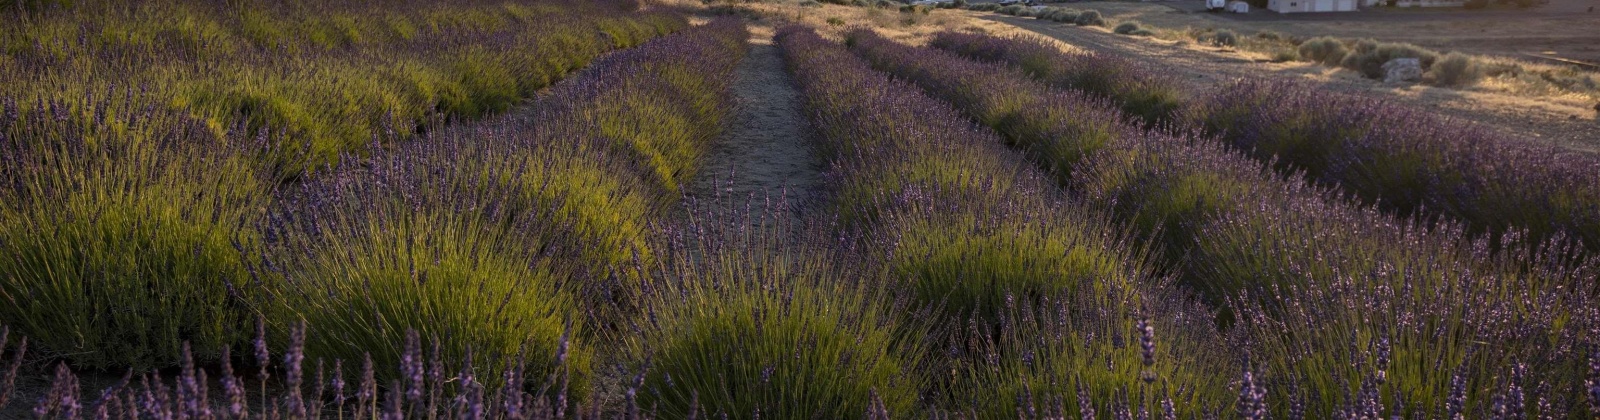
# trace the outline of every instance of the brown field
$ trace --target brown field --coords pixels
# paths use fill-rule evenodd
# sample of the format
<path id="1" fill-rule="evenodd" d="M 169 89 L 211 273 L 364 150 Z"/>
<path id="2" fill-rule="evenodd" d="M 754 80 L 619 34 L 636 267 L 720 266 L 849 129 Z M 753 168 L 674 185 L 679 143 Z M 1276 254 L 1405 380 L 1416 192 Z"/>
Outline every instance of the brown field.
<path id="1" fill-rule="evenodd" d="M 1559 89 L 1528 73 L 1518 78 L 1502 77 L 1486 79 L 1470 88 L 1447 88 L 1418 84 L 1389 84 L 1363 78 L 1353 72 L 1302 62 L 1272 63 L 1267 54 L 1232 48 L 1219 48 L 1186 40 L 1179 33 L 1191 29 L 1230 29 L 1246 35 L 1267 29 L 1300 37 L 1324 36 L 1372 38 L 1392 42 L 1411 42 L 1443 52 L 1453 50 L 1451 45 L 1475 44 L 1476 49 L 1460 49 L 1492 61 L 1510 62 L 1531 70 L 1572 72 L 1572 68 L 1518 55 L 1520 51 L 1568 53 L 1567 58 L 1589 58 L 1577 52 L 1600 55 L 1600 16 L 1557 12 L 1581 8 L 1590 0 L 1555 0 L 1551 5 L 1531 11 L 1496 10 L 1478 11 L 1400 11 L 1281 16 L 1274 12 L 1254 13 L 1241 17 L 1182 11 L 1197 2 L 1086 2 L 1051 4 L 1059 7 L 1100 10 L 1114 26 L 1118 21 L 1135 20 L 1160 29 L 1157 37 L 1118 36 L 1105 27 L 1080 27 L 1039 20 L 960 10 L 935 10 L 926 15 L 904 14 L 889 10 L 841 6 L 803 7 L 798 0 L 714 6 L 755 18 L 757 33 L 784 22 L 800 22 L 834 36 L 854 26 L 870 26 L 904 42 L 919 44 L 929 35 L 946 30 L 981 32 L 1000 35 L 1031 34 L 1060 41 L 1063 48 L 1136 56 L 1184 75 L 1202 90 L 1240 78 L 1276 78 L 1300 80 L 1334 90 L 1377 97 L 1429 109 L 1467 123 L 1477 123 L 1535 143 L 1576 150 L 1600 151 L 1600 113 L 1593 109 L 1600 100 L 1600 91 L 1575 92 Z M 1477 27 L 1479 35 L 1455 37 L 1449 34 L 1466 32 Z M 696 0 L 672 0 L 685 3 L 701 3 Z M 1556 40 L 1539 43 L 1533 39 Z M 1589 73 L 1596 80 L 1600 73 Z"/>
<path id="2" fill-rule="evenodd" d="M 1489 10 L 1471 11 L 1455 9 L 1423 10 L 1379 10 L 1359 12 L 1283 15 L 1260 8 L 1247 15 L 1193 12 L 1203 7 L 1196 1 L 1152 2 L 1089 2 L 1056 4 L 1060 6 L 1099 10 L 1108 17 L 1119 20 L 1132 19 L 1163 27 L 1208 27 L 1227 28 L 1248 32 L 1269 30 L 1301 37 L 1330 36 L 1345 38 L 1372 38 L 1384 41 L 1411 43 L 1438 50 L 1529 59 L 1528 54 L 1542 54 L 1600 64 L 1600 10 L 1593 13 L 1585 12 L 1589 6 L 1600 8 L 1600 0 L 1552 0 L 1551 4 L 1531 10 Z"/>
<path id="3" fill-rule="evenodd" d="M 1493 55 L 1483 58 L 1487 61 L 1510 63 L 1530 70 L 1517 77 L 1493 77 L 1469 87 L 1448 88 L 1417 84 L 1388 84 L 1364 78 L 1353 72 L 1304 62 L 1271 63 L 1267 54 L 1238 48 L 1220 48 L 1191 41 L 1180 34 L 1191 29 L 1230 29 L 1246 35 L 1263 30 L 1281 30 L 1299 37 L 1324 36 L 1352 37 L 1361 34 L 1384 41 L 1408 41 L 1404 38 L 1387 38 L 1385 34 L 1398 34 L 1399 30 L 1361 32 L 1348 28 L 1343 32 L 1318 32 L 1320 27 L 1383 27 L 1379 23 L 1295 21 L 1233 21 L 1206 13 L 1186 13 L 1160 3 L 1086 2 L 1061 6 L 1100 10 L 1112 22 L 1134 20 L 1159 28 L 1157 37 L 1136 37 L 1112 34 L 1108 28 L 1071 26 L 1051 22 L 986 13 L 963 12 L 976 19 L 1008 23 L 1063 42 L 1079 49 L 1135 56 L 1187 76 L 1202 88 L 1242 78 L 1275 78 L 1300 80 L 1321 85 L 1328 89 L 1378 97 L 1432 110 L 1456 119 L 1484 124 L 1515 137 L 1546 145 L 1589 151 L 1600 151 L 1600 113 L 1594 108 L 1600 100 L 1600 90 L 1573 91 L 1561 89 L 1532 74 L 1536 71 L 1559 73 L 1600 80 L 1600 74 L 1579 70 L 1567 65 L 1554 65 Z M 1445 12 L 1384 12 L 1381 19 L 1411 13 L 1421 18 Z M 1431 27 L 1466 23 L 1433 21 L 1424 24 Z M 1581 31 L 1571 30 L 1563 33 L 1573 39 L 1582 39 Z M 1516 45 L 1514 40 L 1505 40 L 1503 45 Z M 1383 22 L 1390 27 L 1404 22 Z M 1595 48 L 1599 43 L 1576 48 Z"/>

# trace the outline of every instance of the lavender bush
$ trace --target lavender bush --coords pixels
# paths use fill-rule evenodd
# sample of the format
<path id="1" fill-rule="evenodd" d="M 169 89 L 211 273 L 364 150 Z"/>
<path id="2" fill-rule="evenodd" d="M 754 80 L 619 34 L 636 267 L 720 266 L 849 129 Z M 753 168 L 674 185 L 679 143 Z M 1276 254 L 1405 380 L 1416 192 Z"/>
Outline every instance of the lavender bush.
<path id="1" fill-rule="evenodd" d="M 1525 229 L 1527 242 L 1538 243 L 1561 235 L 1582 242 L 1593 252 L 1600 245 L 1600 160 L 1586 154 L 1530 146 L 1479 127 L 1454 122 L 1394 104 L 1325 92 L 1304 85 L 1243 81 L 1211 95 L 1186 113 L 1186 118 L 1219 135 L 1233 145 L 1263 159 L 1275 159 L 1283 169 L 1302 171 L 1310 178 L 1347 190 L 1366 200 L 1406 214 L 1441 215 L 1465 222 L 1476 232 L 1514 235 Z"/>
<path id="2" fill-rule="evenodd" d="M 292 146 L 275 149 L 268 156 L 285 176 L 294 177 L 370 145 L 374 131 L 407 138 L 446 119 L 475 117 L 506 110 L 609 50 L 634 46 L 649 38 L 679 30 L 688 24 L 681 16 L 655 12 L 618 12 L 630 8 L 612 1 L 504 2 L 473 1 L 445 4 L 423 1 L 374 3 L 343 1 L 255 4 L 176 0 L 137 3 L 65 2 L 38 9 L 3 7 L 8 24 L 0 33 L 5 58 L 0 60 L 0 96 L 15 98 L 27 107 L 37 100 L 56 102 L 73 110 L 92 105 L 79 101 L 88 94 L 108 91 L 112 85 L 139 86 L 145 104 L 190 115 L 221 129 L 243 123 L 252 131 L 265 127 L 289 132 Z"/>
<path id="3" fill-rule="evenodd" d="M 1128 115 L 1139 117 L 1151 124 L 1171 123 L 1178 111 L 1191 101 L 1194 94 L 1176 80 L 1130 59 L 1101 54 L 1068 53 L 1040 38 L 1023 36 L 1006 38 L 985 35 L 951 32 L 940 32 L 929 42 L 932 47 L 984 60 L 1010 63 L 1032 76 L 1053 86 L 1073 89 L 1113 101 Z"/>
<path id="4" fill-rule="evenodd" d="M 707 215 L 667 233 L 672 245 L 644 283 L 640 316 L 620 332 L 631 372 L 638 372 L 636 403 L 663 417 L 859 418 L 875 409 L 898 413 L 914 412 L 923 383 L 920 370 L 925 326 L 900 322 L 900 314 L 911 305 L 883 274 L 882 265 L 834 245 L 823 226 L 794 226 L 782 221 L 751 226 L 724 215 Z"/>
<path id="5" fill-rule="evenodd" d="M 290 331 L 291 340 L 281 353 L 257 351 L 260 374 L 253 377 L 241 370 L 235 370 L 230 357 L 221 358 L 221 365 L 209 368 L 194 362 L 184 344 L 180 368 L 172 372 L 153 371 L 141 373 L 131 370 L 111 386 L 85 394 L 76 375 L 63 363 L 56 366 L 48 389 L 24 412 L 37 418 L 84 419 L 146 418 L 167 419 L 232 419 L 261 418 L 286 419 L 353 418 L 528 419 L 601 418 L 607 415 L 598 407 L 568 407 L 568 384 L 559 376 L 542 377 L 529 374 L 529 369 L 562 371 L 566 360 L 565 344 L 551 357 L 556 367 L 537 366 L 508 358 L 505 370 L 492 371 L 442 358 L 439 351 L 426 349 L 415 331 L 402 333 L 409 337 L 399 369 L 412 375 L 404 381 L 379 382 L 373 362 L 307 361 L 301 345 L 308 335 L 302 327 Z M 0 382 L 0 410 L 7 410 L 5 396 L 12 396 L 11 382 Z M 270 383 L 273 395 L 250 395 L 255 385 L 267 390 L 270 378 L 283 378 Z M 492 386 L 480 381 L 487 379 L 530 386 Z M 461 370 L 443 370 L 446 365 L 462 365 Z"/>
<path id="6" fill-rule="evenodd" d="M 271 251 L 250 269 L 262 277 L 262 306 L 276 346 L 282 346 L 292 325 L 305 321 L 318 338 L 304 343 L 308 356 L 354 361 L 365 354 L 381 366 L 404 365 L 401 343 L 407 330 L 442 339 L 436 344 L 446 360 L 469 362 L 493 372 L 504 370 L 520 350 L 533 354 L 531 376 L 553 375 L 543 367 L 557 365 L 540 357 L 565 355 L 563 380 L 573 387 L 572 398 L 580 401 L 588 389 L 589 352 L 586 326 L 613 321 L 610 308 L 639 286 L 610 278 L 625 265 L 637 266 L 651 259 L 645 224 L 657 218 L 677 191 L 661 186 L 663 167 L 694 168 L 699 151 L 717 133 L 728 76 L 742 55 L 746 32 L 741 21 L 718 20 L 609 57 L 557 89 L 528 116 L 447 129 L 421 143 L 378 155 L 305 185 L 270 222 Z M 380 369 L 379 380 L 405 379 L 405 374 Z M 688 149 L 686 154 L 662 153 L 667 148 Z"/>
<path id="7" fill-rule="evenodd" d="M 172 366 L 180 359 L 178 343 L 191 340 L 197 359 L 215 361 L 224 345 L 239 341 L 247 277 L 239 249 L 255 249 L 261 239 L 249 222 L 259 216 L 273 189 L 260 163 L 245 156 L 269 143 L 264 132 L 216 134 L 201 121 L 151 108 L 129 99 L 137 95 L 132 89 L 85 100 L 92 108 L 72 109 L 60 102 L 23 109 L 10 100 L 0 101 L 0 148 L 7 157 L 0 167 L 0 319 L 33 338 L 41 354 L 64 357 L 81 366 L 95 368 Z"/>
<path id="8" fill-rule="evenodd" d="M 1205 95 L 1185 93 L 1173 81 L 1114 58 L 1068 53 L 1038 38 L 1008 38 L 954 32 L 937 34 L 930 45 L 971 57 L 1011 64 L 1054 87 L 1076 90 L 1114 100 L 1127 112 L 1151 123 L 1169 121 L 1202 129 L 1261 161 L 1271 161 L 1281 173 L 1314 179 L 1405 215 L 1444 216 L 1467 224 L 1474 233 L 1511 234 L 1535 245 L 1559 236 L 1583 242 L 1592 252 L 1600 243 L 1599 194 L 1592 187 L 1600 184 L 1600 161 L 1584 154 L 1529 146 L 1479 127 L 1466 126 L 1396 104 L 1326 92 L 1301 83 L 1242 81 Z M 1171 106 L 1152 114 L 1139 95 L 1115 92 L 1173 92 Z"/>
<path id="9" fill-rule="evenodd" d="M 1588 287 L 1577 287 L 1596 275 L 1593 266 L 1558 240 L 1537 246 L 1521 245 L 1513 238 L 1497 242 L 1475 239 L 1459 224 L 1409 221 L 1356 205 L 1316 186 L 1278 177 L 1251 160 L 1214 142 L 1122 128 L 1109 137 L 1083 127 L 1106 126 L 1095 101 L 1069 96 L 1034 101 L 1052 104 L 1004 114 L 1006 106 L 1026 99 L 992 100 L 995 90 L 978 87 L 1003 83 L 961 76 L 967 74 L 1004 74 L 1006 70 L 893 43 L 868 32 L 850 34 L 857 52 L 960 105 L 980 120 L 1047 129 L 1042 131 L 999 128 L 1024 148 L 1082 139 L 1094 148 L 1092 153 L 1034 153 L 1046 166 L 1071 168 L 1069 185 L 1084 193 L 1091 202 L 1110 208 L 1139 231 L 1148 233 L 1190 284 L 1207 291 L 1225 308 L 1247 314 L 1244 348 L 1258 357 L 1251 366 L 1271 366 L 1255 377 L 1276 381 L 1263 396 L 1297 401 L 1302 412 L 1330 413 L 1351 408 L 1350 402 L 1371 394 L 1396 395 L 1418 406 L 1381 402 L 1376 412 L 1424 413 L 1450 396 L 1441 389 L 1452 379 L 1425 364 L 1463 364 L 1467 412 L 1487 412 L 1500 385 L 1486 385 L 1516 366 L 1550 366 L 1535 374 L 1552 389 L 1576 390 L 1581 379 L 1573 373 L 1587 342 L 1582 324 L 1562 320 L 1587 318 L 1592 300 Z M 1334 350 L 1341 338 L 1383 330 L 1406 357 L 1404 370 L 1384 369 L 1386 381 L 1362 384 L 1373 368 Z M 1552 413 L 1579 412 L 1574 395 L 1551 395 L 1542 409 Z M 1294 381 L 1314 381 L 1303 388 L 1322 393 L 1308 401 L 1289 392 Z M 1042 91 L 1035 85 L 1031 89 L 1005 90 L 1011 96 Z M 1473 319 L 1480 316 L 1516 320 L 1508 324 Z M 1287 335 L 1317 337 L 1292 343 L 1279 339 Z M 1276 324 L 1297 316 L 1299 324 Z M 1499 351 L 1479 351 L 1487 342 Z M 1359 366 L 1356 372 L 1334 366 Z"/>
<path id="10" fill-rule="evenodd" d="M 829 178 L 842 190 L 877 188 L 882 195 L 868 201 L 840 194 L 880 216 L 865 227 L 888 245 L 891 280 L 903 283 L 920 307 L 933 310 L 944 327 L 932 332 L 933 352 L 927 371 L 931 410 L 949 415 L 1048 417 L 1052 414 L 1079 412 L 1092 417 L 1096 408 L 1156 407 L 1163 401 L 1180 401 L 1175 410 L 1192 415 L 1206 408 L 1199 402 L 1232 395 L 1225 382 L 1191 367 L 1231 365 L 1220 336 L 1207 320 L 1210 316 L 1188 302 L 1150 269 L 1107 222 L 1057 193 L 1041 171 L 1031 168 L 1024 156 L 1005 150 L 995 133 L 971 127 L 954 109 L 869 68 L 866 63 L 805 29 L 787 28 L 779 38 L 835 162 Z M 1150 351 L 1127 347 L 1136 325 L 1158 325 L 1168 335 L 1148 337 Z M 1141 360 L 1158 354 L 1171 355 L 1170 363 L 1144 364 Z M 952 175 L 930 179 L 924 174 L 941 170 Z M 926 319 L 920 311 L 910 319 Z"/>

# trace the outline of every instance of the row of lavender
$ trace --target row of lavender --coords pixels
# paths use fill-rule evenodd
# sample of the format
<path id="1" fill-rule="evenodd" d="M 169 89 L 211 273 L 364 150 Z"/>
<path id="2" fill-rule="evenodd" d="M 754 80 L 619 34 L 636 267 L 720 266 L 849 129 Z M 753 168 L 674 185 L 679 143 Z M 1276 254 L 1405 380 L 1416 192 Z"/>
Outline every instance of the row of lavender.
<path id="1" fill-rule="evenodd" d="M 21 2 L 0 9 L 10 24 L 0 27 L 0 97 L 16 99 L 24 112 L 59 112 L 84 125 L 123 126 L 112 107 L 127 88 L 136 89 L 134 108 L 151 106 L 201 119 L 216 132 L 238 123 L 253 131 L 265 127 L 289 133 L 281 147 L 261 152 L 259 158 L 273 160 L 275 176 L 297 177 L 350 153 L 366 153 L 375 135 L 383 141 L 409 137 L 448 120 L 482 117 L 507 110 L 608 51 L 632 46 L 688 26 L 682 15 L 640 10 L 638 1 L 463 1 L 443 3 L 416 0 L 283 2 L 274 3 L 156 0 L 140 2 Z"/>
<path id="2" fill-rule="evenodd" d="M 887 287 L 910 308 L 899 317 L 902 329 L 922 334 L 911 337 L 901 358 L 920 362 L 906 367 L 925 397 L 924 408 L 936 413 L 983 418 L 1060 416 L 1062 412 L 1105 413 L 1162 410 L 1169 416 L 1215 415 L 1233 404 L 1227 377 L 1208 370 L 1236 366 L 1209 322 L 1210 315 L 1181 296 L 1150 268 L 1105 217 L 1066 197 L 1022 155 L 1005 149 L 994 132 L 970 125 L 957 110 L 873 69 L 838 43 L 828 42 L 807 29 L 785 28 L 778 37 L 809 106 L 832 166 L 828 177 L 843 229 L 864 239 L 855 252 L 882 263 Z M 908 414 L 909 401 L 885 398 L 879 410 Z"/>
<path id="3" fill-rule="evenodd" d="M 1069 53 L 1036 37 L 1002 38 L 978 34 L 941 33 L 932 40 L 934 47 L 976 58 L 1009 64 L 1054 87 L 1081 91 L 1107 99 L 1149 123 L 1200 129 L 1261 161 L 1269 161 L 1282 173 L 1314 179 L 1405 215 L 1444 216 L 1464 222 L 1472 232 L 1505 235 L 1526 243 L 1571 239 L 1583 242 L 1591 252 L 1600 249 L 1600 159 L 1588 154 L 1531 146 L 1479 126 L 1446 119 L 1401 105 L 1368 98 L 1334 93 L 1294 82 L 1239 81 L 1203 95 L 1124 58 L 1100 54 Z"/>
<path id="4" fill-rule="evenodd" d="M 1595 312 L 1586 294 L 1543 285 L 1576 273 L 1507 256 L 1465 260 L 1452 233 L 1424 234 L 1404 225 L 1354 230 L 1349 221 L 1393 223 L 1374 213 L 1354 211 L 1302 184 L 1283 183 L 1216 144 L 1154 136 L 1116 125 L 1116 113 L 1083 97 L 1056 96 L 1060 120 L 1010 114 L 995 119 L 1036 131 L 1092 133 L 1066 116 L 1105 122 L 1104 135 L 1021 136 L 973 127 L 959 111 L 873 69 L 848 49 L 801 28 L 785 28 L 778 37 L 822 135 L 835 221 L 790 241 L 785 227 L 750 232 L 745 222 L 711 217 L 661 236 L 627 234 L 608 221 L 637 220 L 608 209 L 632 202 L 654 212 L 671 202 L 671 184 L 692 173 L 722 109 L 727 80 L 745 34 L 736 22 L 722 21 L 611 59 L 556 92 L 530 116 L 455 128 L 351 166 L 281 196 L 255 245 L 239 240 L 250 277 L 242 294 L 266 316 L 254 345 L 260 381 L 281 371 L 288 386 L 250 397 L 244 379 L 221 356 L 221 404 L 207 399 L 206 371 L 181 347 L 179 376 L 169 389 L 160 381 L 114 387 L 97 399 L 83 399 L 66 370 L 35 409 L 47 416 L 239 417 L 244 411 L 294 419 L 327 415 L 493 418 L 765 416 L 883 418 L 914 413 L 981 417 L 1130 417 L 1311 416 L 1507 417 L 1581 415 L 1600 374 L 1589 357 Z M 1238 325 L 1228 334 L 1214 330 L 1212 314 L 1185 299 L 1114 225 L 1092 208 L 1118 209 L 1118 200 L 1200 216 L 1193 241 L 1231 233 L 1215 246 L 1242 253 L 1242 259 L 1175 263 L 1254 265 L 1283 286 L 1229 294 Z M 969 62 L 855 33 L 856 52 L 898 66 L 935 93 L 962 99 L 954 81 L 935 73 L 984 70 Z M 1067 182 L 1083 175 L 1120 194 L 1064 195 L 1029 159 L 1058 168 Z M 1180 193 L 1221 185 L 1201 202 L 1239 191 L 1258 195 L 1190 214 Z M 594 381 L 590 369 L 608 361 L 625 373 Z M 1268 221 L 1304 222 L 1278 229 L 1248 219 L 1250 205 Z M 958 100 L 963 109 L 983 116 L 977 101 Z M 1278 294 L 1270 302 L 1250 299 L 1257 290 Z M 1156 214 L 1152 224 L 1169 227 L 1173 219 Z M 1029 151 L 1026 155 L 1002 147 L 1007 140 Z"/>
<path id="5" fill-rule="evenodd" d="M 205 123 L 153 108 L 120 116 L 132 129 L 80 124 L 48 113 L 8 113 L 2 141 L 11 159 L 0 170 L 6 182 L 0 261 L 0 320 L 33 339 L 34 353 L 82 368 L 152 368 L 220 362 L 228 372 L 228 348 L 246 345 L 254 319 L 263 328 L 255 346 L 264 376 L 268 349 L 286 350 L 295 367 L 305 358 L 348 375 L 360 360 L 376 367 L 377 384 L 424 375 L 413 335 L 432 338 L 427 376 L 467 372 L 447 386 L 461 398 L 481 402 L 497 385 L 547 377 L 578 401 L 587 390 L 598 326 L 613 325 L 638 289 L 638 268 L 653 259 L 648 227 L 676 200 L 678 180 L 691 176 L 721 126 L 733 69 L 743 55 L 746 30 L 738 21 L 722 20 L 609 56 L 553 90 L 528 112 L 475 124 L 444 127 L 423 139 L 349 162 L 307 182 L 276 191 L 247 147 L 272 147 L 270 136 L 244 137 L 245 127 L 232 129 L 226 146 L 208 140 Z M 109 390 L 98 400 L 120 406 L 87 404 L 65 373 L 57 391 L 37 405 L 46 414 L 100 416 L 92 407 L 159 417 L 198 410 L 226 417 L 239 397 L 231 392 L 219 407 L 204 399 L 206 386 L 179 382 L 177 400 L 157 383 Z M 307 410 L 300 399 L 323 402 L 330 400 L 320 379 L 311 398 L 294 391 L 253 410 Z M 406 397 L 403 413 L 422 409 L 410 388 L 390 387 L 389 391 Z M 516 386 L 505 388 L 505 411 L 529 398 Z M 462 408 L 463 400 L 438 401 L 435 393 L 425 410 Z M 292 373 L 288 379 L 312 384 L 308 377 Z M 369 403 L 376 397 L 365 385 L 360 390 Z"/>
<path id="6" fill-rule="evenodd" d="M 105 3 L 39 5 L 4 11 L 19 21 L 0 30 L 7 47 L 0 61 L 0 148 L 7 158 L 0 166 L 0 300 L 0 321 L 22 330 L 49 352 L 89 368 L 148 368 L 176 365 L 180 341 L 191 341 L 201 360 L 215 360 L 222 345 L 239 342 L 254 309 L 243 303 L 259 285 L 251 283 L 251 265 L 281 236 L 270 219 L 295 212 L 277 211 L 296 197 L 284 194 L 285 158 L 316 149 L 326 163 L 396 146 L 391 142 L 413 136 L 425 121 L 476 116 L 505 108 L 575 71 L 610 50 L 635 45 L 688 25 L 683 15 L 639 11 L 636 3 L 621 1 L 523 4 L 514 2 L 441 4 L 395 1 L 382 6 L 360 2 L 324 2 L 260 6 L 171 0 L 122 5 Z M 311 129 L 276 113 L 287 109 L 339 132 Z M 330 24 L 357 38 L 333 45 L 320 45 Z M 592 217 L 597 223 L 624 225 L 626 221 L 604 216 Z M 576 184 L 614 180 L 561 177 Z M 186 38 L 188 31 L 201 31 L 199 40 Z"/>
<path id="7" fill-rule="evenodd" d="M 1410 223 L 1361 207 L 1319 188 L 1278 175 L 1212 141 L 1145 131 L 1128 124 L 1113 104 L 1103 98 L 1051 89 L 1007 66 L 971 61 L 944 51 L 903 46 L 864 30 L 847 36 L 854 50 L 881 69 L 889 70 L 956 104 L 977 120 L 992 126 L 1094 206 L 1115 211 L 1122 221 L 1149 239 L 1148 246 L 1190 284 L 1207 293 L 1234 320 L 1233 333 L 1242 337 L 1239 349 L 1264 385 L 1273 412 L 1287 413 L 1377 413 L 1427 417 L 1486 416 L 1535 387 L 1544 390 L 1526 412 L 1559 415 L 1587 410 L 1581 365 L 1586 364 L 1596 312 L 1589 284 L 1596 274 L 1591 264 L 1572 257 L 1574 250 L 1472 240 L 1458 225 Z M 1508 252 L 1489 252 L 1496 245 Z"/>

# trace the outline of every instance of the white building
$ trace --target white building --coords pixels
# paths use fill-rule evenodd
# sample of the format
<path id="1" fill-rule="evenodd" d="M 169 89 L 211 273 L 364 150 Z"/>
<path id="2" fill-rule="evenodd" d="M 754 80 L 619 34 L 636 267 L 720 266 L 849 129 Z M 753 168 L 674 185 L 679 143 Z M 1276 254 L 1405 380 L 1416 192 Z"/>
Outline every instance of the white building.
<path id="1" fill-rule="evenodd" d="M 1343 12 L 1358 11 L 1357 0 L 1269 0 L 1267 9 L 1283 13 L 1322 12 Z"/>

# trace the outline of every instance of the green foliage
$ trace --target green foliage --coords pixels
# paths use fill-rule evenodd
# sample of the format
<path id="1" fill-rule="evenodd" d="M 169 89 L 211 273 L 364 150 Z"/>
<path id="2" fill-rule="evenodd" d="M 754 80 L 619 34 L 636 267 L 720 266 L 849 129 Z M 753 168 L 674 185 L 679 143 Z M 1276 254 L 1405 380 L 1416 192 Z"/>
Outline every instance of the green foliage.
<path id="1" fill-rule="evenodd" d="M 1133 281 L 1134 276 L 1122 262 L 1133 258 L 1115 251 L 1090 229 L 1023 223 L 1021 215 L 979 215 L 958 213 L 901 216 L 893 223 L 894 237 L 899 238 L 890 263 L 891 273 L 908 284 L 919 304 L 940 307 L 949 319 L 975 318 L 987 322 L 998 322 L 1005 307 L 1020 301 L 1032 303 L 1054 297 L 1104 293 L 1105 284 L 1121 285 Z M 1041 217 L 1077 225 L 1106 224 L 1083 214 L 1049 214 Z"/>
<path id="2" fill-rule="evenodd" d="M 262 211 L 268 188 L 252 160 L 229 147 L 201 122 L 169 114 L 144 114 L 132 104 L 95 102 L 95 107 L 67 111 L 69 118 L 58 119 L 48 110 L 23 110 L 20 121 L 0 122 L 0 144 L 9 154 L 0 171 L 9 184 L 0 191 L 0 319 L 38 342 L 46 353 L 87 368 L 156 368 L 176 365 L 181 359 L 180 344 L 189 342 L 197 359 L 208 361 L 220 357 L 222 347 L 236 342 L 248 328 L 239 293 L 248 280 L 240 253 L 255 246 L 259 237 L 248 223 Z M 108 115 L 104 124 L 93 124 L 95 114 Z"/>
<path id="3" fill-rule="evenodd" d="M 1176 418 L 1198 418 L 1237 398 L 1228 373 L 1240 370 L 1237 355 L 1231 354 L 1210 323 L 1210 315 L 1202 306 L 1167 295 L 1177 290 L 1111 287 L 1103 292 L 1006 308 L 1009 328 L 995 329 L 969 326 L 963 333 L 961 362 L 953 366 L 948 401 L 949 411 L 975 414 L 977 418 L 1006 418 L 1025 412 L 1101 413 L 1113 413 L 1130 406 L 1150 407 L 1153 412 L 1170 406 Z M 1146 337 L 1152 346 L 1147 365 L 1142 345 Z"/>
<path id="4" fill-rule="evenodd" d="M 588 350 L 580 337 L 582 325 L 573 296 L 562 284 L 577 260 L 539 253 L 561 234 L 555 220 L 541 218 L 514 205 L 503 205 L 540 186 L 524 179 L 495 180 L 493 176 L 510 172 L 512 162 L 493 160 L 498 151 L 478 149 L 452 156 L 433 151 L 401 156 L 386 164 L 392 169 L 365 182 L 323 187 L 314 208 L 298 209 L 306 220 L 291 227 L 263 267 L 282 267 L 283 277 L 268 276 L 259 294 L 261 310 L 274 336 L 281 338 L 302 321 L 309 326 L 307 356 L 329 360 L 360 360 L 369 355 L 377 367 L 400 366 L 406 331 L 436 340 L 450 371 L 459 371 L 469 360 L 482 382 L 494 384 L 516 355 L 528 356 L 533 378 L 548 376 L 561 347 L 568 346 L 566 369 L 574 390 L 587 390 Z M 463 163 L 498 168 L 494 170 L 451 171 L 446 169 Z M 400 372 L 384 370 L 379 374 L 393 380 Z"/>
<path id="5" fill-rule="evenodd" d="M 379 8 L 345 3 L 262 5 L 174 0 L 120 6 L 99 2 L 69 5 L 70 13 L 44 13 L 0 31 L 0 45 L 17 70 L 0 76 L 0 94 L 26 103 L 38 100 L 82 101 L 80 92 L 60 92 L 60 85 L 89 91 L 136 84 L 170 110 L 183 111 L 220 127 L 242 123 L 251 130 L 266 127 L 289 134 L 271 158 L 277 176 L 294 177 L 375 144 L 406 137 L 444 117 L 476 117 L 505 110 L 607 50 L 629 46 L 688 25 L 681 17 L 651 13 L 622 16 L 590 10 L 596 7 L 583 2 L 563 5 L 481 2 Z"/>
<path id="6" fill-rule="evenodd" d="M 922 329 L 897 326 L 898 310 L 882 302 L 894 302 L 882 277 L 863 261 L 817 246 L 781 247 L 762 241 L 761 233 L 747 233 L 722 244 L 691 241 L 686 254 L 659 276 L 646 303 L 652 321 L 621 338 L 637 372 L 647 368 L 639 395 L 641 406 L 651 407 L 667 417 L 687 417 L 692 410 L 702 413 L 756 413 L 773 418 L 861 418 L 875 403 L 892 413 L 912 413 L 923 382 L 916 373 L 923 350 L 917 342 Z M 775 232 L 781 229 L 759 229 L 755 232 Z"/>
<path id="7" fill-rule="evenodd" d="M 1428 415 L 1458 393 L 1461 413 L 1488 413 L 1517 365 L 1550 389 L 1575 389 L 1581 386 L 1580 360 L 1567 350 L 1591 346 L 1583 331 L 1592 327 L 1596 307 L 1580 295 L 1557 291 L 1591 274 L 1560 270 L 1523 275 L 1507 268 L 1525 264 L 1505 255 L 1491 258 L 1442 232 L 1426 226 L 1385 225 L 1359 232 L 1329 228 L 1331 220 L 1379 226 L 1370 216 L 1318 207 L 1309 210 L 1326 213 L 1313 217 L 1291 204 L 1272 211 L 1271 206 L 1209 231 L 1196 253 L 1219 270 L 1213 278 L 1300 285 L 1259 304 L 1241 305 L 1242 326 L 1254 342 L 1252 360 L 1277 379 L 1293 385 L 1268 390 L 1282 401 L 1303 400 L 1307 412 L 1332 411 L 1347 403 L 1328 394 L 1351 394 L 1368 385 L 1390 400 L 1405 400 L 1405 406 L 1392 405 L 1390 409 L 1409 415 Z M 1513 303 L 1531 294 L 1543 297 L 1535 305 Z M 1532 411 L 1573 409 L 1556 404 L 1527 408 Z M 1364 273 L 1358 280 L 1345 273 Z"/>
<path id="8" fill-rule="evenodd" d="M 1164 140 L 1158 137 L 1124 142 L 1119 148 L 1105 150 L 1079 172 L 1075 183 L 1099 202 L 1114 207 L 1114 213 L 1127 225 L 1152 241 L 1151 248 L 1169 258 L 1181 258 L 1193 245 L 1204 222 L 1236 208 L 1241 198 L 1257 193 L 1256 188 L 1237 174 L 1216 172 L 1206 166 L 1206 162 L 1194 162 L 1186 159 L 1183 148 L 1165 148 L 1148 143 Z M 1208 292 L 1225 289 L 1209 282 L 1197 286 Z M 1212 292 L 1211 297 L 1226 296 Z"/>

